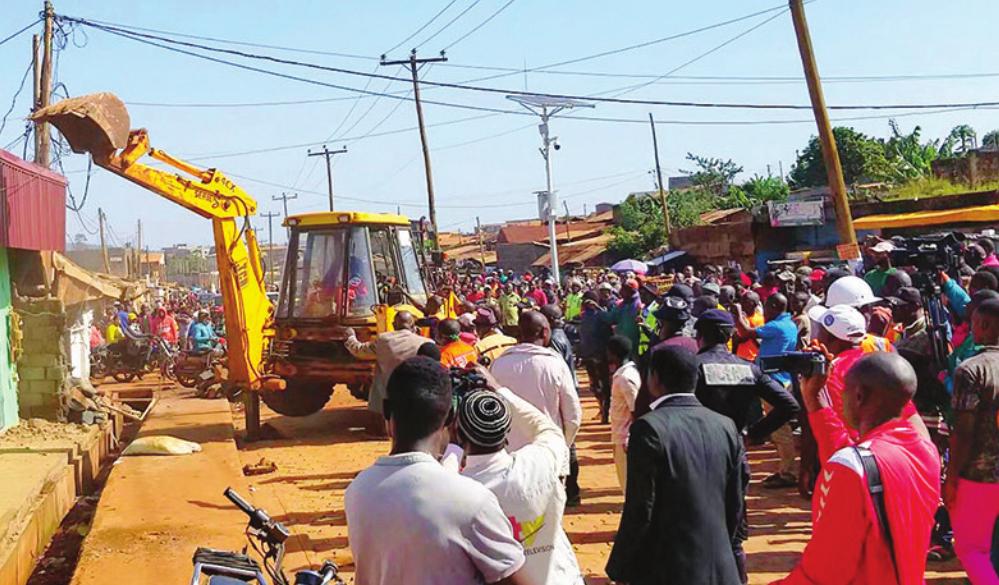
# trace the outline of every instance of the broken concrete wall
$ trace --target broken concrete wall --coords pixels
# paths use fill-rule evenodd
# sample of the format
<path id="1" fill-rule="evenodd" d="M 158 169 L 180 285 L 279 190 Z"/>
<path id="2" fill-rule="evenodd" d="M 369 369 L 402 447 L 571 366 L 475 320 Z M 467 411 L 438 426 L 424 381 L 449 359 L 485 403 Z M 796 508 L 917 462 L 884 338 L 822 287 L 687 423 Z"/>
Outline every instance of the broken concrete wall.
<path id="1" fill-rule="evenodd" d="M 20 358 L 16 364 L 19 378 L 18 393 L 20 418 L 43 418 L 49 420 L 59 420 L 62 410 L 62 400 L 67 376 L 67 359 L 63 336 L 66 326 L 66 315 L 63 303 L 57 299 L 19 299 L 14 308 L 21 320 L 22 341 Z"/>

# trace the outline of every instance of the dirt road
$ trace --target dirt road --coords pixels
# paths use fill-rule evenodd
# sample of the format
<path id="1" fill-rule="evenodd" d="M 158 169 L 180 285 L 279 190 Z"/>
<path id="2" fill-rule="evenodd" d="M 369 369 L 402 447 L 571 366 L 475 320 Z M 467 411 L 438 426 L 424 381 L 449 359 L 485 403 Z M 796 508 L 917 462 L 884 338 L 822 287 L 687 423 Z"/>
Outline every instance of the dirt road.
<path id="1" fill-rule="evenodd" d="M 277 463 L 277 473 L 247 478 L 254 491 L 254 500 L 288 525 L 293 534 L 286 565 L 290 570 L 321 562 L 325 558 L 333 558 L 349 575 L 352 569 L 343 504 L 343 492 L 353 477 L 388 450 L 388 441 L 370 437 L 363 428 L 365 406 L 349 396 L 345 390 L 338 388 L 326 410 L 306 418 L 284 418 L 265 410 L 265 420 L 286 438 L 240 446 L 242 463 L 255 463 L 263 456 Z M 582 506 L 567 510 L 564 523 L 589 585 L 607 583 L 603 570 L 618 524 L 623 499 L 614 473 L 608 427 L 596 421 L 596 402 L 584 397 L 585 421 L 576 442 L 581 466 Z M 767 583 L 788 573 L 797 560 L 809 537 L 811 527 L 809 505 L 792 491 L 773 492 L 759 488 L 758 481 L 774 470 L 776 455 L 770 447 L 755 449 L 751 454 L 753 478 L 748 502 L 752 535 L 746 546 L 752 583 Z M 962 583 L 963 573 L 955 561 L 942 565 L 930 565 L 926 580 L 933 584 Z M 239 426 L 242 422 L 242 413 L 234 413 Z"/>

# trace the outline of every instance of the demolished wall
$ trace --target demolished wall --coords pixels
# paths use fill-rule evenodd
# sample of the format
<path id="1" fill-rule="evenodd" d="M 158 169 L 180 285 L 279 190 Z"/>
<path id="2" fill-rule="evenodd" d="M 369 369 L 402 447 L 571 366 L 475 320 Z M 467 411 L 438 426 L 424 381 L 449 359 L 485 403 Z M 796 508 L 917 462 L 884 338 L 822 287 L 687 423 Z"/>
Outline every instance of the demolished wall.
<path id="1" fill-rule="evenodd" d="M 67 359 L 63 337 L 66 326 L 66 315 L 63 303 L 57 299 L 19 299 L 15 302 L 14 311 L 21 319 L 21 354 L 17 362 L 19 380 L 18 389 L 19 415 L 21 419 L 40 418 L 51 420 L 60 420 L 63 410 L 62 399 L 67 378 Z"/>

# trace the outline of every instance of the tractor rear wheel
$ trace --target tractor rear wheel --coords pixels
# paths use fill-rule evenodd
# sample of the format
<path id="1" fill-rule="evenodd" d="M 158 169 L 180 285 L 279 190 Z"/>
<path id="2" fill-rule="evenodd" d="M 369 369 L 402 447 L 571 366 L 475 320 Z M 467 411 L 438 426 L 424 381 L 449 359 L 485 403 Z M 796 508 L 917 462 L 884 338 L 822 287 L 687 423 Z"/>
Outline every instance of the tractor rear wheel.
<path id="1" fill-rule="evenodd" d="M 325 406 L 333 392 L 333 385 L 328 383 L 288 379 L 284 390 L 261 390 L 260 394 L 262 401 L 270 408 L 280 414 L 288 416 L 306 416 L 319 411 Z"/>

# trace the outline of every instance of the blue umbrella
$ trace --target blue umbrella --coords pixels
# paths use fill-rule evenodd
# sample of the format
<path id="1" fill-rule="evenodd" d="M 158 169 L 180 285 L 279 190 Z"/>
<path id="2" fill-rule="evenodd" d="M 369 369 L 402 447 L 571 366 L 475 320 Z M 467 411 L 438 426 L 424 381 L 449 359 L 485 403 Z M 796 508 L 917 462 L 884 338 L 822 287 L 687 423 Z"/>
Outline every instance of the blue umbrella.
<path id="1" fill-rule="evenodd" d="M 641 261 L 633 259 L 624 259 L 612 265 L 611 270 L 618 272 L 624 272 L 631 271 L 637 274 L 645 274 L 649 271 L 647 265 Z"/>

